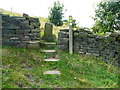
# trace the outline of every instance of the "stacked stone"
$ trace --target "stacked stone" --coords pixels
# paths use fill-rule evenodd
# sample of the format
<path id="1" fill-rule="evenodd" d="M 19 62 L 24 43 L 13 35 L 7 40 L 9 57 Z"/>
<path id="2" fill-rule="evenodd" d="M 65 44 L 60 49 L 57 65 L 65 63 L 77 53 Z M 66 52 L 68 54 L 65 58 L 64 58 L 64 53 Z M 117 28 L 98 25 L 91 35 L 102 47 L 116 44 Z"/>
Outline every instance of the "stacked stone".
<path id="1" fill-rule="evenodd" d="M 81 54 L 86 54 L 93 55 L 99 57 L 107 62 L 110 62 L 114 64 L 115 65 L 120 65 L 119 58 L 120 60 L 120 33 L 112 33 L 108 36 L 109 35 L 96 35 L 89 31 L 83 29 L 79 29 L 75 31 L 74 32 L 74 36 L 73 34 L 74 38 L 73 40 L 74 42 L 74 52 L 79 52 Z M 58 47 L 63 50 L 64 48 L 64 50 L 68 50 L 68 42 L 67 43 L 63 43 L 66 42 L 62 39 L 64 39 L 64 36 L 68 35 L 68 33 L 64 33 L 64 34 L 63 36 L 63 31 L 60 31 L 58 37 Z M 66 37 L 67 39 L 69 38 L 67 37 Z M 63 47 L 60 46 L 62 45 Z M 61 36 L 62 34 L 62 38 Z M 65 48 L 66 46 L 67 48 Z"/>
<path id="2" fill-rule="evenodd" d="M 26 14 L 23 14 L 23 17 L 13 16 L 6 15 L 2 14 L 2 43 L 3 45 L 16 46 L 20 46 L 18 45 L 22 46 L 21 45 L 25 47 L 28 44 L 26 43 L 33 40 L 37 40 L 40 39 L 40 23 L 38 18 L 34 18 L 30 17 Z"/>
<path id="3" fill-rule="evenodd" d="M 69 42 L 69 30 L 67 29 L 61 29 L 59 33 L 58 34 L 58 48 L 62 50 L 67 50 L 68 52 L 69 44 L 68 46 Z"/>
<path id="4" fill-rule="evenodd" d="M 40 38 L 40 25 L 39 18 L 35 18 L 31 17 L 29 19 L 28 17 L 30 29 L 30 33 L 27 35 L 29 36 L 31 40 L 39 40 Z"/>

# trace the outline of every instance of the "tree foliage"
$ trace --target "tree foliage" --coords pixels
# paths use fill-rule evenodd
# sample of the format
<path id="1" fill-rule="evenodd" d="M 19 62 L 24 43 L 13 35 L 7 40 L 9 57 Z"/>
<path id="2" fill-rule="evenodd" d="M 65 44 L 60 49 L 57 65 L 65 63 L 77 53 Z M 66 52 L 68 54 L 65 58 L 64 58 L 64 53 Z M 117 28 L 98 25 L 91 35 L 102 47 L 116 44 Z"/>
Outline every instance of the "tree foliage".
<path id="1" fill-rule="evenodd" d="M 115 30 L 120 30 L 120 1 L 119 0 L 115 1 L 112 1 L 111 0 L 104 2 L 100 2 L 98 5 L 96 11 L 95 9 L 96 14 L 94 19 L 95 21 L 95 25 L 93 27 L 94 32 L 99 32 L 97 33 L 106 32 L 113 32 Z"/>
<path id="2" fill-rule="evenodd" d="M 55 1 L 53 7 L 50 8 L 50 13 L 49 11 L 50 15 L 49 18 L 50 22 L 56 25 L 57 26 L 61 26 L 62 25 L 62 21 L 63 15 L 64 14 L 63 11 L 64 5 L 62 3 L 61 5 L 59 1 L 56 2 Z"/>
<path id="3" fill-rule="evenodd" d="M 73 19 L 72 23 L 72 27 L 75 28 L 77 27 L 77 24 L 75 19 Z"/>

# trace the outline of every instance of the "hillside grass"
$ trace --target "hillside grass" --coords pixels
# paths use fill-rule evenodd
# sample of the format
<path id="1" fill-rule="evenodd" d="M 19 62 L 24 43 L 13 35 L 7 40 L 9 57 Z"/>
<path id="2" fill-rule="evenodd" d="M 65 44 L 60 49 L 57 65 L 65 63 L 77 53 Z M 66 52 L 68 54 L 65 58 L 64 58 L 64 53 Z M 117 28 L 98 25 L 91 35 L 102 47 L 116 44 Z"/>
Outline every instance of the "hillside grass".
<path id="1" fill-rule="evenodd" d="M 65 52 L 58 52 L 58 55 L 60 59 L 60 61 L 56 62 L 44 62 L 44 59 L 49 57 L 50 56 L 44 53 L 41 53 L 42 49 L 36 50 L 19 48 L 7 47 L 3 47 L 2 50 L 2 62 L 3 66 L 2 73 L 2 78 L 3 88 L 18 88 L 22 87 L 31 88 L 118 88 L 118 68 L 109 64 L 107 64 L 102 61 L 91 56 L 75 54 L 71 55 Z M 43 75 L 43 72 L 49 70 L 55 70 L 57 69 L 63 74 L 59 75 Z"/>
<path id="2" fill-rule="evenodd" d="M 11 16 L 22 16 L 22 14 L 20 13 L 10 11 L 6 10 L 0 8 L 0 12 L 3 14 L 7 14 Z"/>

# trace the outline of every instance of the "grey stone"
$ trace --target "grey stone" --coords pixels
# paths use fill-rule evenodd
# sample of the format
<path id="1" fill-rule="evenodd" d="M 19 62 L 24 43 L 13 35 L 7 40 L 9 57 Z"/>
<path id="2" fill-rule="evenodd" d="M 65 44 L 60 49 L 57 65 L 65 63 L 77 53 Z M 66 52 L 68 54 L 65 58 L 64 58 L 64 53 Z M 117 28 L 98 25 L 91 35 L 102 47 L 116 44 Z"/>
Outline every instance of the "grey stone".
<path id="1" fill-rule="evenodd" d="M 40 38 L 40 23 L 38 18 L 34 18 L 27 16 L 29 15 L 24 15 L 24 17 L 13 16 L 5 15 L 3 13 L 2 18 L 2 36 L 3 40 L 2 38 L 3 43 L 1 44 L 6 45 L 15 46 L 19 47 L 17 46 L 23 47 L 21 46 L 26 47 L 27 42 L 33 40 L 33 41 L 41 39 Z M 34 46 L 32 47 L 38 47 L 39 49 L 39 43 L 35 44 L 28 44 L 28 47 Z M 30 23 L 34 26 L 29 25 Z M 37 30 L 32 30 L 32 29 L 36 29 Z"/>
<path id="2" fill-rule="evenodd" d="M 89 31 L 85 31 L 83 28 L 82 30 L 78 30 L 78 31 L 74 33 L 73 41 L 74 43 L 74 52 L 78 52 L 82 54 L 89 53 L 90 53 L 95 56 L 99 58 L 102 58 L 102 60 L 109 60 L 109 62 L 111 61 L 115 65 L 116 62 L 120 55 L 120 42 L 119 37 L 120 39 L 120 34 L 118 33 L 112 33 L 109 35 L 99 35 L 93 34 L 93 33 Z M 67 40 L 70 37 L 66 36 L 68 35 L 67 29 L 65 33 L 62 32 L 65 30 L 60 30 L 60 31 L 58 35 L 58 48 L 62 50 L 67 50 L 68 52 L 68 48 L 69 44 L 68 46 L 69 43 L 64 40 L 65 36 Z M 78 33 L 79 31 L 79 35 Z"/>
<path id="3" fill-rule="evenodd" d="M 53 30 L 52 32 L 53 28 L 53 25 L 50 23 L 45 23 L 45 26 L 43 39 L 47 40 L 51 40 L 53 35 Z"/>
<path id="4" fill-rule="evenodd" d="M 61 74 L 60 71 L 54 70 L 49 70 L 51 71 L 46 71 L 42 74 L 55 74 L 60 75 Z"/>
<path id="5" fill-rule="evenodd" d="M 58 44 L 68 44 L 69 42 L 68 38 L 60 38 L 62 39 L 58 39 Z"/>
<path id="6" fill-rule="evenodd" d="M 65 32 L 59 32 L 58 35 L 59 38 L 68 38 L 69 37 L 69 33 Z"/>
<path id="7" fill-rule="evenodd" d="M 59 61 L 61 59 L 56 59 L 52 58 L 54 59 L 46 59 L 43 61 Z"/>
<path id="8" fill-rule="evenodd" d="M 50 53 L 55 53 L 57 51 L 55 50 L 43 50 L 43 52 Z"/>
<path id="9" fill-rule="evenodd" d="M 58 47 L 59 49 L 68 51 L 68 45 L 58 45 Z"/>
<path id="10" fill-rule="evenodd" d="M 16 34 L 16 30 L 2 30 L 2 34 Z"/>

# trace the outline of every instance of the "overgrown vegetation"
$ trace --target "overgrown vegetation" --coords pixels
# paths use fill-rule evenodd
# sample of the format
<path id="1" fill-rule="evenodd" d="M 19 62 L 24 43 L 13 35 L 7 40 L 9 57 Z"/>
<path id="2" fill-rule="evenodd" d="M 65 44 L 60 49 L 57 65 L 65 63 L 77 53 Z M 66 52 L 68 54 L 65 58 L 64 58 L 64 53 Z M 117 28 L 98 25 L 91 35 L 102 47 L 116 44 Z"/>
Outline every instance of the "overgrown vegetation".
<path id="1" fill-rule="evenodd" d="M 50 22 L 57 26 L 62 26 L 63 22 L 62 24 L 63 13 L 64 15 L 63 11 L 64 5 L 62 3 L 61 5 L 59 1 L 56 2 L 55 1 L 53 7 L 50 8 L 50 13 L 49 11 L 50 14 L 48 18 L 49 18 Z"/>
<path id="2" fill-rule="evenodd" d="M 115 0 L 109 0 L 105 1 L 101 0 L 103 1 L 99 3 L 96 10 L 95 9 L 96 14 L 94 19 L 95 21 L 95 25 L 93 27 L 93 31 L 96 33 L 101 33 L 110 32 L 114 32 L 115 30 L 119 30 L 120 28 L 119 29 L 120 23 L 120 19 L 119 21 L 120 17 L 120 1 L 119 0 L 113 1 Z"/>
<path id="3" fill-rule="evenodd" d="M 3 67 L 2 71 L 3 77 L 2 75 L 3 88 L 17 88 L 21 87 L 34 88 L 77 88 L 118 88 L 118 68 L 109 64 L 105 64 L 104 62 L 97 59 L 91 56 L 74 54 L 72 55 L 69 54 L 64 52 L 60 52 L 58 53 L 60 60 L 61 61 L 55 62 L 43 62 L 44 58 L 48 58 L 50 56 L 41 52 L 41 48 L 40 50 L 35 50 L 19 48 L 7 47 L 3 47 L 2 52 L 3 52 L 2 55 L 3 61 L 2 59 Z M 49 70 L 55 70 L 53 69 L 61 71 L 62 74 L 60 75 L 43 75 L 43 72 Z"/>

